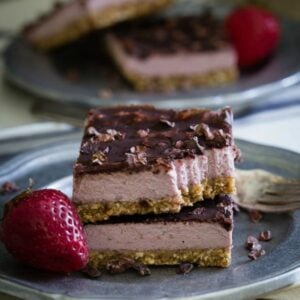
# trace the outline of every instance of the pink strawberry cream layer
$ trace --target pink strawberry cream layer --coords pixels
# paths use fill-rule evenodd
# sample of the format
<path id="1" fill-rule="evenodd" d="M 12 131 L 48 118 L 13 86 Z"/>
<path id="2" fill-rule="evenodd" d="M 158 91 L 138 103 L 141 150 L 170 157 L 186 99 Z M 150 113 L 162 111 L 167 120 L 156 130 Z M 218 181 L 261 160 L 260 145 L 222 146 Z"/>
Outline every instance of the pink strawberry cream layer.
<path id="1" fill-rule="evenodd" d="M 230 248 L 232 243 L 232 231 L 228 231 L 218 223 L 180 222 L 160 222 L 156 223 L 123 223 L 99 225 L 86 225 L 85 228 L 89 250 L 106 251 L 110 250 L 119 251 L 147 251 L 164 250 L 197 249 L 224 248 Z"/>
<path id="2" fill-rule="evenodd" d="M 83 1 L 79 0 L 75 0 L 61 6 L 48 15 L 40 21 L 39 20 L 38 26 L 35 26 L 28 32 L 27 37 L 29 40 L 34 41 L 45 38 L 50 37 L 64 30 L 64 28 L 81 21 L 81 20 L 86 19 L 90 27 L 94 27 L 93 18 L 103 12 L 108 8 L 131 3 L 134 4 L 139 0 L 89 0 Z M 146 0 L 151 3 L 151 0 Z"/>
<path id="3" fill-rule="evenodd" d="M 33 42 L 50 37 L 62 31 L 66 27 L 81 20 L 82 19 L 88 16 L 87 12 L 82 4 L 80 4 L 80 1 L 73 1 L 52 12 L 52 14 L 48 15 L 42 20 L 39 22 L 37 26 L 32 27 L 27 33 L 27 38 Z"/>
<path id="4" fill-rule="evenodd" d="M 198 75 L 207 73 L 211 71 L 226 69 L 236 67 L 236 55 L 233 48 L 229 47 L 215 51 L 208 51 L 197 53 L 179 53 L 162 55 L 164 54 L 154 54 L 145 59 L 140 59 L 125 52 L 117 39 L 113 35 L 109 35 L 107 38 L 108 45 L 118 65 L 120 65 L 122 69 L 129 73 L 139 74 L 139 75 L 152 77 L 161 76 L 191 75 L 195 74 Z"/>
<path id="5" fill-rule="evenodd" d="M 83 203 L 95 202 L 124 201 L 136 201 L 142 199 L 149 199 L 176 198 L 181 197 L 182 191 L 186 191 L 191 186 L 198 185 L 205 180 L 228 177 L 234 177 L 234 159 L 235 157 L 234 148 L 230 147 L 224 147 L 221 149 L 213 149 L 205 150 L 203 155 L 199 155 L 194 158 L 177 159 L 172 162 L 169 170 L 162 169 L 159 173 L 150 171 L 132 172 L 134 173 L 124 172 L 119 172 L 87 174 L 74 177 L 74 186 L 73 201 Z"/>

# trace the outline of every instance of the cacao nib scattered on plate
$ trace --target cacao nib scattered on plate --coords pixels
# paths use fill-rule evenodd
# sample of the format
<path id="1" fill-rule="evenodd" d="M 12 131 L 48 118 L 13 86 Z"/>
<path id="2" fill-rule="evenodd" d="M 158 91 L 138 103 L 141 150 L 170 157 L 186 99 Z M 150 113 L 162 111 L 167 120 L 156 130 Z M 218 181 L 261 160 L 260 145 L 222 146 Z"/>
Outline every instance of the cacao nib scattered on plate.
<path id="1" fill-rule="evenodd" d="M 261 256 L 265 255 L 265 250 L 264 250 L 256 237 L 249 235 L 251 236 L 248 236 L 246 241 L 245 243 L 245 247 L 248 251 L 249 250 L 248 256 L 251 260 L 255 260 Z"/>
<path id="2" fill-rule="evenodd" d="M 16 184 L 15 182 L 8 182 L 10 181 L 3 183 L 0 190 L 0 194 L 4 195 L 15 191 L 19 190 L 19 188 Z"/>
<path id="3" fill-rule="evenodd" d="M 106 269 L 109 273 L 113 274 L 117 274 L 122 273 L 129 269 L 133 266 L 134 262 L 134 260 L 127 258 L 120 258 L 120 259 L 108 262 L 106 265 Z"/>
<path id="4" fill-rule="evenodd" d="M 259 220 L 261 220 L 263 216 L 262 213 L 261 213 L 257 210 L 248 210 L 248 214 L 250 218 L 250 219 L 253 223 L 257 223 L 261 221 Z"/>
<path id="5" fill-rule="evenodd" d="M 181 263 L 178 267 L 176 271 L 177 274 L 182 274 L 184 275 L 190 273 L 194 267 L 195 266 L 191 263 Z"/>
<path id="6" fill-rule="evenodd" d="M 112 274 L 116 274 L 123 273 L 128 270 L 132 269 L 137 271 L 139 275 L 144 276 L 151 275 L 151 272 L 149 268 L 145 265 L 141 263 L 135 261 L 134 259 L 124 257 L 107 263 L 106 266 L 107 271 Z"/>
<path id="7" fill-rule="evenodd" d="M 250 251 L 256 248 L 256 245 L 259 244 L 258 239 L 256 237 L 249 235 L 251 236 L 248 236 L 246 241 L 245 244 L 245 248 Z"/>
<path id="8" fill-rule="evenodd" d="M 83 269 L 80 271 L 87 277 L 93 279 L 99 278 L 102 274 L 99 269 L 95 268 L 91 266 L 88 265 Z"/>
<path id="9" fill-rule="evenodd" d="M 138 271 L 139 275 L 144 276 L 146 276 L 151 275 L 151 271 L 150 271 L 149 267 L 141 263 L 135 262 L 132 267 L 134 269 L 137 271 Z"/>
<path id="10" fill-rule="evenodd" d="M 258 250 L 254 249 L 256 250 L 253 250 L 248 253 L 248 257 L 252 260 L 255 260 L 264 255 L 265 255 L 265 251 L 264 249 Z"/>
<path id="11" fill-rule="evenodd" d="M 272 238 L 272 234 L 270 230 L 267 230 L 260 232 L 258 239 L 261 241 L 270 241 Z"/>

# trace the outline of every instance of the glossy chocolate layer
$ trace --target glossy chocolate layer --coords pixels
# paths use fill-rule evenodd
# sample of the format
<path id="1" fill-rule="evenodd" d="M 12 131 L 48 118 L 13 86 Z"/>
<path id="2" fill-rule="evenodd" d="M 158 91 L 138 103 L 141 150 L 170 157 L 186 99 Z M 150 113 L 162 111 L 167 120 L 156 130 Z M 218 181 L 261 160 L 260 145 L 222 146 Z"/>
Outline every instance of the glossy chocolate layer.
<path id="1" fill-rule="evenodd" d="M 228 231 L 232 229 L 233 220 L 232 199 L 227 195 L 219 195 L 213 199 L 209 199 L 197 202 L 193 207 L 183 207 L 179 213 L 150 214 L 146 215 L 118 216 L 119 217 L 112 217 L 107 221 L 101 222 L 98 224 L 132 223 L 148 223 L 150 224 L 160 222 L 197 222 L 218 223 L 224 227 Z"/>
<path id="2" fill-rule="evenodd" d="M 134 171 L 152 169 L 159 166 L 168 169 L 169 163 L 173 160 L 203 154 L 204 149 L 219 148 L 234 145 L 231 134 L 232 126 L 232 113 L 229 107 L 216 112 L 208 110 L 194 109 L 180 111 L 156 109 L 151 106 L 123 106 L 113 108 L 93 109 L 88 114 L 79 157 L 75 166 L 75 175 L 82 173 L 111 172 L 123 170 Z"/>

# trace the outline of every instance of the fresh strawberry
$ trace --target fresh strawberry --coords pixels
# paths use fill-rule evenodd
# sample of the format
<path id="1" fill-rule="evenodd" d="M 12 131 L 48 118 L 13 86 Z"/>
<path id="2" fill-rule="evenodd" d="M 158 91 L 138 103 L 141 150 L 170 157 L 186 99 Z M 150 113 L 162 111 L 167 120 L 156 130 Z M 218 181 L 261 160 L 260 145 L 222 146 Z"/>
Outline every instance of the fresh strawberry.
<path id="1" fill-rule="evenodd" d="M 36 268 L 49 271 L 67 273 L 81 269 L 87 264 L 88 258 L 88 251 L 82 225 L 74 207 L 68 197 L 61 192 L 53 189 L 34 190 L 29 190 L 24 192 L 6 204 L 1 230 L 2 240 L 8 251 L 16 258 L 26 264 Z"/>
<path id="2" fill-rule="evenodd" d="M 226 27 L 230 38 L 238 54 L 238 62 L 241 67 L 248 67 L 257 64 L 269 55 L 274 51 L 278 43 L 280 35 L 280 25 L 276 17 L 267 11 L 253 6 L 246 6 L 238 9 L 232 12 L 228 17 L 226 21 Z"/>

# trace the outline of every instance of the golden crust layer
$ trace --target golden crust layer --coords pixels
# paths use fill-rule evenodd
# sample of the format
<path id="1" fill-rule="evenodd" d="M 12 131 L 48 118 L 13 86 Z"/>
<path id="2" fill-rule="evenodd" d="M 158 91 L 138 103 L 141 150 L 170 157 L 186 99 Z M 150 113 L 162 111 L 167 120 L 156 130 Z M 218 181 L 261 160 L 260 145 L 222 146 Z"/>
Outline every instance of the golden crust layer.
<path id="1" fill-rule="evenodd" d="M 79 20 L 72 22 L 51 36 L 48 36 L 42 39 L 31 42 L 37 47 L 44 50 L 54 48 L 75 40 L 94 29 L 101 29 L 112 25 L 118 22 L 153 13 L 162 9 L 174 1 L 175 0 L 154 0 L 150 2 L 142 1 L 138 5 L 135 3 L 128 3 L 121 5 L 110 6 L 100 12 L 93 15 L 86 15 Z"/>
<path id="2" fill-rule="evenodd" d="M 85 223 L 101 221 L 109 219 L 110 216 L 126 215 L 141 214 L 154 213 L 156 214 L 169 212 L 174 213 L 179 212 L 182 206 L 190 206 L 194 203 L 205 198 L 213 199 L 216 195 L 223 194 L 235 194 L 235 179 L 231 177 L 224 177 L 211 180 L 207 180 L 198 185 L 194 185 L 189 188 L 190 189 L 182 192 L 182 197 L 172 198 L 166 198 L 151 200 L 127 201 L 101 202 L 93 203 L 74 203 L 76 207 L 81 220 Z"/>
<path id="3" fill-rule="evenodd" d="M 108 262 L 116 260 L 125 257 L 133 259 L 141 263 L 148 265 L 177 265 L 181 263 L 186 262 L 192 263 L 200 266 L 207 267 L 228 267 L 231 262 L 231 249 L 227 248 L 216 248 L 214 249 L 197 249 L 175 250 L 166 250 L 144 251 L 124 251 L 120 252 L 116 251 L 99 251 L 91 250 L 90 253 L 89 264 L 94 267 L 100 268 L 105 266 Z"/>
<path id="4" fill-rule="evenodd" d="M 204 74 L 196 74 L 185 76 L 182 75 L 178 76 L 175 75 L 166 77 L 148 77 L 128 71 L 119 64 L 118 65 L 119 69 L 123 75 L 133 86 L 137 91 L 170 91 L 180 89 L 184 89 L 192 87 L 203 86 L 212 86 L 225 84 L 234 81 L 238 78 L 239 74 L 238 69 L 235 67 L 217 70 L 208 72 Z"/>
<path id="5" fill-rule="evenodd" d="M 130 19 L 140 17 L 160 10 L 172 3 L 175 0 L 152 0 L 151 2 L 147 1 L 139 1 L 139 3 L 125 3 L 121 5 L 117 5 L 111 6 L 101 11 L 101 13 L 92 16 L 92 20 L 94 27 L 99 29 L 101 28 L 108 27 L 118 22 L 124 21 Z"/>

